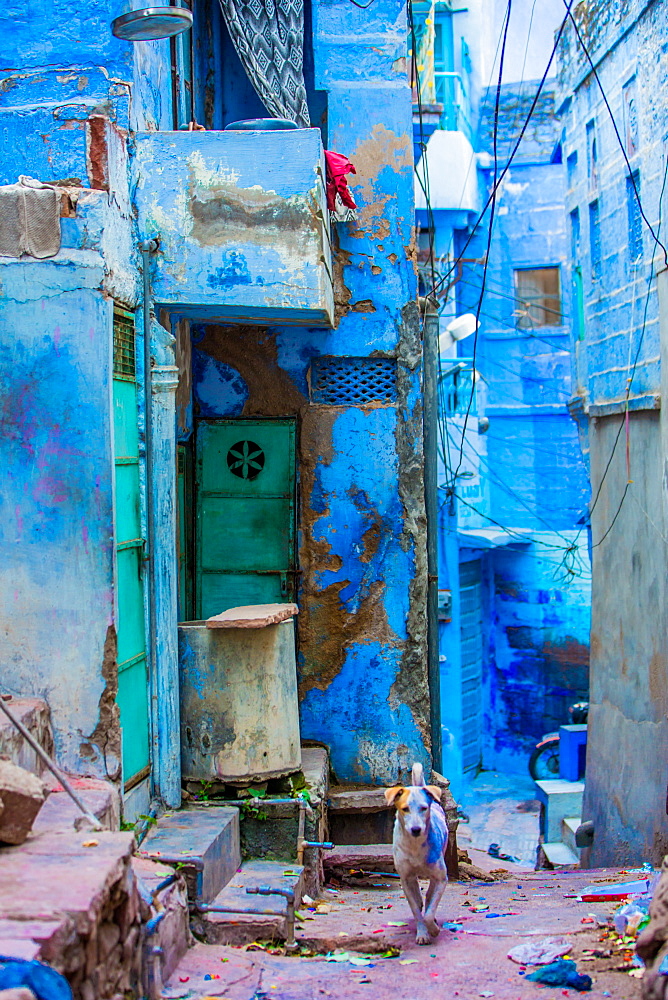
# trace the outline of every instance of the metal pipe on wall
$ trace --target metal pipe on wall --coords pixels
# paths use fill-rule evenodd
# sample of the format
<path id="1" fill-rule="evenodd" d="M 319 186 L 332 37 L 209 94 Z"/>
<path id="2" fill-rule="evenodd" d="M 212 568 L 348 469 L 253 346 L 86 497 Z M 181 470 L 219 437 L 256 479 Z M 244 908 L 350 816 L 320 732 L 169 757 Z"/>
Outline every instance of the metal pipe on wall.
<path id="1" fill-rule="evenodd" d="M 425 507 L 427 526 L 427 623 L 428 677 L 430 697 L 430 724 L 432 744 L 432 762 L 435 770 L 440 771 L 442 767 L 442 738 L 441 725 L 438 603 L 438 400 L 439 316 L 436 301 L 432 297 L 419 300 L 423 317 L 423 431 Z"/>

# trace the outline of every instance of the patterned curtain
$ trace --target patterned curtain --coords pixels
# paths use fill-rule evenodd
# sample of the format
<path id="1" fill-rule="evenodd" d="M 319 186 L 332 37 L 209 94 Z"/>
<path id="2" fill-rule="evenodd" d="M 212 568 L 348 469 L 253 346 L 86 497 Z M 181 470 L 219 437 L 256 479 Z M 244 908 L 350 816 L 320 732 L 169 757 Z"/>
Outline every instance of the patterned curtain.
<path id="1" fill-rule="evenodd" d="M 249 79 L 271 116 L 293 120 L 301 127 L 310 127 L 303 71 L 304 0 L 219 0 L 229 33 Z"/>

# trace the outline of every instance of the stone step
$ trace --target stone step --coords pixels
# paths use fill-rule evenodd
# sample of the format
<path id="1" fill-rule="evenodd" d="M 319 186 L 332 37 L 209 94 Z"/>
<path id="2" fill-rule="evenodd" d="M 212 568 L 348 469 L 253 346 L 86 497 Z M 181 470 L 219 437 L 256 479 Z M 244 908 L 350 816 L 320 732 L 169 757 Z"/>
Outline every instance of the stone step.
<path id="1" fill-rule="evenodd" d="M 561 828 L 562 834 L 561 839 L 578 858 L 580 857 L 580 850 L 577 846 L 575 836 L 577 830 L 581 823 L 581 817 L 568 817 L 563 819 Z"/>
<path id="2" fill-rule="evenodd" d="M 241 853 L 244 860 L 265 858 L 269 860 L 281 859 L 287 865 L 297 862 L 299 819 L 299 801 L 285 793 L 274 794 L 267 792 L 267 799 L 252 799 L 225 800 L 226 807 L 238 802 L 240 831 Z M 302 747 L 302 769 L 304 785 L 309 797 L 309 809 L 306 814 L 304 832 L 306 841 L 321 842 L 329 839 L 327 824 L 328 756 L 323 747 Z M 304 855 L 306 891 L 313 896 L 317 895 L 322 883 L 322 867 L 317 849 L 307 848 Z M 217 808 L 216 799 L 211 799 L 208 808 Z M 207 808 L 202 802 L 197 808 Z"/>
<path id="3" fill-rule="evenodd" d="M 190 901 L 211 902 L 229 881 L 241 864 L 239 828 L 239 810 L 231 807 L 192 807 L 173 813 L 168 813 L 159 818 L 157 825 L 150 830 L 138 852 L 137 856 L 182 869 L 185 877 Z"/>
<path id="4" fill-rule="evenodd" d="M 371 844 L 347 845 L 335 846 L 333 850 L 323 852 L 323 865 L 326 878 L 345 878 L 358 870 L 371 873 L 395 873 L 391 844 Z"/>
<path id="5" fill-rule="evenodd" d="M 135 841 L 132 832 L 67 832 L 33 832 L 24 845 L 0 848 L 0 955 L 41 960 L 61 971 L 71 984 L 75 1000 L 110 1000 L 119 995 L 143 996 L 145 992 L 144 976 L 143 923 L 149 911 L 141 899 L 131 869 L 131 857 Z"/>
<path id="6" fill-rule="evenodd" d="M 69 777 L 70 782 L 88 810 L 101 822 L 106 830 L 117 831 L 120 824 L 120 797 L 117 787 L 104 779 Z M 73 830 L 87 827 L 87 822 L 74 802 L 59 784 L 48 774 L 45 783 L 50 784 L 51 790 L 33 825 L 33 832 L 60 831 Z"/>
<path id="7" fill-rule="evenodd" d="M 5 697 L 8 707 L 50 757 L 54 757 L 54 746 L 49 707 L 43 699 L 24 697 Z M 43 775 L 46 769 L 44 763 L 6 716 L 0 712 L 0 754 L 8 757 L 15 764 L 39 776 Z"/>
<path id="8" fill-rule="evenodd" d="M 579 867 L 579 857 L 565 844 L 560 841 L 558 842 L 547 842 L 540 845 L 541 852 L 551 868 L 562 868 Z"/>
<path id="9" fill-rule="evenodd" d="M 241 945 L 257 940 L 284 940 L 286 935 L 287 900 L 280 895 L 272 896 L 247 895 L 246 889 L 251 887 L 266 886 L 292 890 L 295 895 L 295 906 L 299 907 L 304 889 L 304 870 L 302 866 L 264 860 L 246 861 L 230 882 L 216 897 L 212 904 L 219 908 L 250 909 L 250 913 L 221 912 L 200 914 L 196 924 L 196 930 L 210 944 Z M 263 914 L 261 910 L 273 910 L 274 914 Z"/>
<path id="10" fill-rule="evenodd" d="M 394 809 L 389 807 L 384 795 L 385 787 L 348 788 L 341 786 L 330 787 L 328 806 L 330 838 L 336 845 L 371 845 L 387 843 L 391 845 L 394 822 Z"/>

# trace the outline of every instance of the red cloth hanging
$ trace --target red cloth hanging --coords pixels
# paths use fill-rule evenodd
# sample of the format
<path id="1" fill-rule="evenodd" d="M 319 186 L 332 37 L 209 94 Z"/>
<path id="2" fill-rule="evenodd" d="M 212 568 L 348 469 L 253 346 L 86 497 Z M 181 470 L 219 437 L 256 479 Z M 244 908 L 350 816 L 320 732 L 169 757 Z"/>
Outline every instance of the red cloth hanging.
<path id="1" fill-rule="evenodd" d="M 349 189 L 346 174 L 356 174 L 355 166 L 349 161 L 347 156 L 328 150 L 324 150 L 327 177 L 326 182 L 327 206 L 330 211 L 336 211 L 336 197 L 337 193 L 345 206 L 353 210 L 357 207 Z"/>

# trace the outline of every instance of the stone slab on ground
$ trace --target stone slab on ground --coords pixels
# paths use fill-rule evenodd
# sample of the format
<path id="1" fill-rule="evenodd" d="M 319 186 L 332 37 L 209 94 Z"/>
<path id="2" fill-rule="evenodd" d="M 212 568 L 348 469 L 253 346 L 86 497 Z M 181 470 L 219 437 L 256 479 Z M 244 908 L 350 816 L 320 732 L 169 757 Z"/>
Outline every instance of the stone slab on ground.
<path id="1" fill-rule="evenodd" d="M 39 698 L 13 697 L 7 701 L 8 707 L 51 758 L 54 753 L 54 746 L 50 720 L 50 712 L 46 702 Z M 46 770 L 45 764 L 7 717 L 0 712 L 0 756 L 8 756 L 12 762 L 39 776 Z"/>
<path id="2" fill-rule="evenodd" d="M 543 862 L 540 867 L 556 869 L 579 867 L 580 859 L 570 847 L 565 843 L 560 841 L 551 843 L 547 842 L 542 843 L 540 847 Z"/>
<path id="3" fill-rule="evenodd" d="M 227 883 L 241 863 L 239 828 L 239 810 L 231 807 L 193 807 L 171 814 L 165 814 L 148 834 L 139 851 L 139 856 L 172 865 L 177 864 L 183 868 L 191 901 L 211 902 Z M 196 866 L 188 863 L 189 858 L 197 859 L 203 866 L 200 889 L 198 894 L 198 874 Z"/>
<path id="4" fill-rule="evenodd" d="M 118 830 L 120 821 L 120 798 L 117 788 L 112 783 L 101 779 L 85 778 L 70 778 L 71 783 L 87 808 L 103 825 L 106 830 L 113 831 Z M 34 832 L 77 830 L 81 824 L 87 829 L 87 822 L 74 802 L 61 786 L 54 779 L 49 796 L 39 813 L 33 826 Z"/>
<path id="5" fill-rule="evenodd" d="M 542 989 L 519 973 L 523 971 L 506 957 L 510 948 L 539 936 L 566 936 L 572 943 L 571 953 L 580 970 L 593 976 L 592 998 L 610 997 L 614 1000 L 638 1000 L 641 981 L 609 968 L 615 961 L 601 959 L 585 962 L 584 950 L 599 948 L 598 928 L 581 922 L 592 910 L 592 904 L 578 902 L 574 895 L 589 882 L 612 877 L 617 873 L 609 871 L 566 873 L 528 872 L 502 883 L 465 885 L 449 883 L 439 913 L 442 920 L 459 920 L 459 931 L 442 930 L 437 940 L 427 947 L 414 944 L 415 931 L 409 909 L 400 891 L 348 892 L 328 895 L 329 913 L 311 914 L 297 934 L 298 940 L 317 946 L 319 951 L 353 951 L 350 944 L 359 939 L 364 953 L 371 955 L 371 965 L 356 966 L 346 962 L 327 962 L 321 953 L 308 957 L 289 957 L 255 950 L 198 944 L 186 955 L 164 991 L 164 998 L 226 997 L 230 1000 L 248 1000 L 258 987 L 281 1000 L 308 1000 L 327 996 L 340 1000 L 442 1000 L 456 997 L 472 1000 L 482 995 L 499 1000 L 537 1000 Z M 391 945 L 401 950 L 399 957 L 383 959 L 378 952 Z M 490 906 L 488 911 L 472 914 L 466 903 Z M 516 917 L 487 917 L 485 913 L 504 913 L 512 911 Z M 614 907 L 597 905 L 603 915 Z M 561 994 L 562 990 L 549 990 L 549 996 Z"/>
<path id="6" fill-rule="evenodd" d="M 258 860 L 246 862 L 212 903 L 217 907 L 252 908 L 255 912 L 250 914 L 212 913 L 199 915 L 205 939 L 212 944 L 243 944 L 257 939 L 268 940 L 284 940 L 286 931 L 285 918 L 287 911 L 287 900 L 280 895 L 272 896 L 247 895 L 247 887 L 267 886 L 293 890 L 295 894 L 295 905 L 299 908 L 304 885 L 304 870 L 302 866 L 281 862 Z M 276 911 L 272 915 L 260 913 L 264 909 Z"/>
<path id="7" fill-rule="evenodd" d="M 247 628 L 256 629 L 283 622 L 297 615 L 299 611 L 297 605 L 290 603 L 272 603 L 265 604 L 235 607 L 227 610 L 206 620 L 206 628 Z"/>

